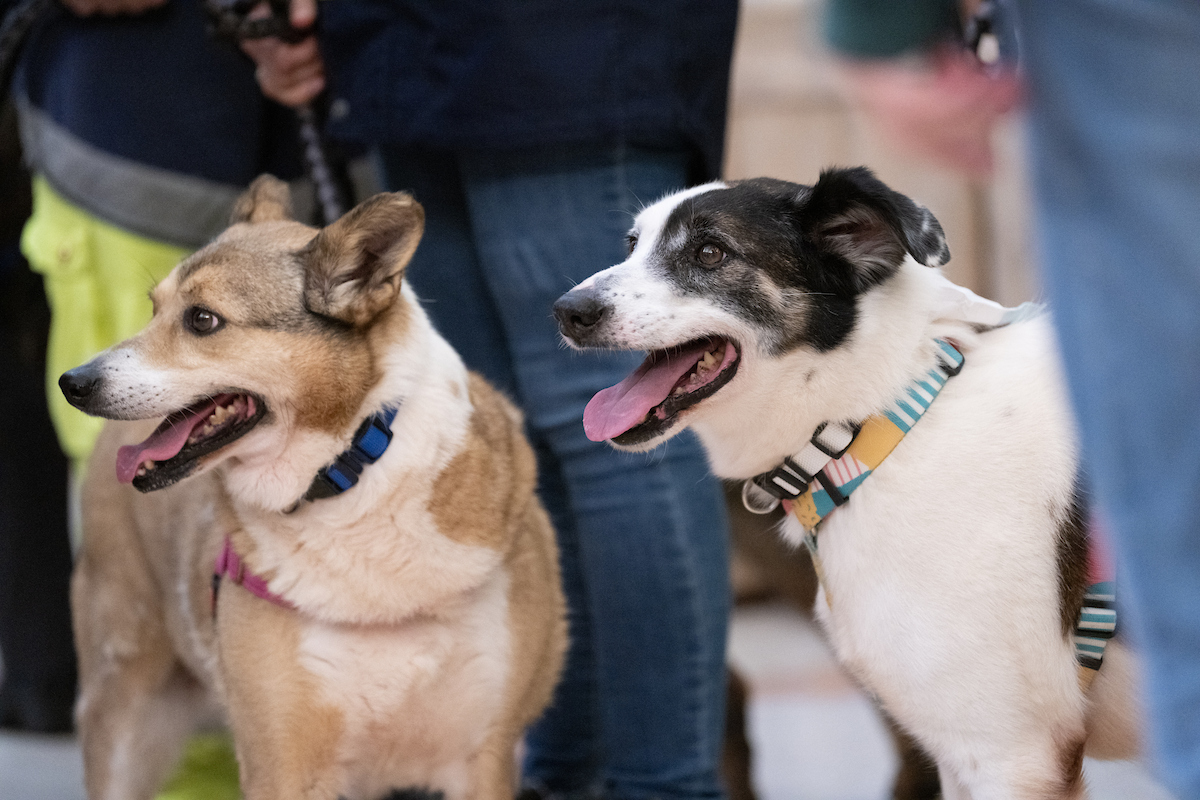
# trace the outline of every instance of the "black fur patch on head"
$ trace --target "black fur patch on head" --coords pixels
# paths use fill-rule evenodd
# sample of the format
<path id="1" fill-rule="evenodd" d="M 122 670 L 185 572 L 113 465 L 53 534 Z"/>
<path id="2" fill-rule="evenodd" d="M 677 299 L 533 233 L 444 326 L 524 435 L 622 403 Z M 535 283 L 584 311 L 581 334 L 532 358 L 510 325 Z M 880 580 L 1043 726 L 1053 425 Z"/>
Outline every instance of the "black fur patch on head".
<path id="1" fill-rule="evenodd" d="M 866 167 L 830 169 L 823 171 L 809 198 L 807 212 L 818 227 L 816 234 L 824 240 L 823 245 L 857 263 L 856 255 L 868 261 L 858 265 L 870 275 L 873 259 L 878 260 L 885 254 L 902 258 L 906 251 L 920 263 L 936 267 L 948 262 L 950 255 L 941 226 L 929 210 L 886 186 Z"/>
<path id="2" fill-rule="evenodd" d="M 922 263 L 939 266 L 948 256 L 940 226 L 928 211 L 883 185 L 866 168 L 824 171 L 815 187 L 764 178 L 741 181 L 684 199 L 670 213 L 651 255 L 651 268 L 662 272 L 682 294 L 702 296 L 763 330 L 770 350 L 779 353 L 803 345 L 824 352 L 841 345 L 855 329 L 858 296 L 891 278 L 909 252 Z M 711 264 L 712 247 L 718 248 L 724 258 Z"/>

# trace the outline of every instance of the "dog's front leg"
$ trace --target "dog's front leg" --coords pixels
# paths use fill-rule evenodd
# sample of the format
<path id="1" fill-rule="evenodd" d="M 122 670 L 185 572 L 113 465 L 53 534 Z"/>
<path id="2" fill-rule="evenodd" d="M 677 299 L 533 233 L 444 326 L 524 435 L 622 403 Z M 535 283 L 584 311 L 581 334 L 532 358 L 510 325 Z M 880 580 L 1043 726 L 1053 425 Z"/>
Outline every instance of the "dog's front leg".
<path id="1" fill-rule="evenodd" d="M 943 765 L 938 765 L 938 774 L 941 790 L 942 800 L 972 800 L 970 791 L 958 780 L 956 776 Z"/>
<path id="2" fill-rule="evenodd" d="M 115 574 L 113 562 L 129 556 L 131 549 L 117 551 L 101 549 L 100 557 L 85 547 L 72 580 L 72 606 L 80 668 L 80 697 L 77 708 L 77 720 L 83 752 L 87 793 L 91 800 L 150 800 L 176 762 L 204 701 L 205 692 L 177 661 L 151 580 L 142 572 L 130 569 L 127 574 Z"/>
<path id="3" fill-rule="evenodd" d="M 979 758 L 971 759 L 974 766 L 962 774 L 947 762 L 939 761 L 938 770 L 943 800 L 1086 800 L 1087 793 L 1082 774 L 1082 746 L 1071 748 L 1056 760 L 1053 755 L 1055 747 L 1038 742 L 987 761 Z"/>
<path id="4" fill-rule="evenodd" d="M 315 678 L 298 663 L 298 647 L 301 629 L 297 613 L 272 604 L 227 581 L 219 592 L 216 627 L 228 712 L 238 758 L 242 793 L 247 800 L 336 800 L 344 783 L 337 757 L 343 728 L 341 711 L 321 700 Z"/>
<path id="5" fill-rule="evenodd" d="M 469 766 L 469 785 L 467 798 L 462 800 L 512 800 L 517 791 L 516 776 L 516 761 L 515 744 L 520 734 L 519 730 L 500 730 L 510 726 L 500 725 L 491 732 L 480 751 L 471 760 Z"/>

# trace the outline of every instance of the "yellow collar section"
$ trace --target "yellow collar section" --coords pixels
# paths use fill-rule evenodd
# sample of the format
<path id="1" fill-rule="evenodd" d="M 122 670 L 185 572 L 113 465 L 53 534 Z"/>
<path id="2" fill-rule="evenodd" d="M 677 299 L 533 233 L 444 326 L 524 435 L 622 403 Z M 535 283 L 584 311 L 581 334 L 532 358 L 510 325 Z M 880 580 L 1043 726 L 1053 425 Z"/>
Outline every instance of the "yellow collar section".
<path id="1" fill-rule="evenodd" d="M 838 507 L 847 503 L 850 496 L 887 457 L 925 413 L 949 379 L 961 371 L 964 361 L 962 353 L 946 340 L 937 339 L 939 364 L 911 383 L 904 394 L 881 412 L 867 419 L 844 452 L 829 460 L 808 482 L 806 488 L 790 504 L 790 510 L 806 531 L 804 541 L 811 554 L 818 578 L 825 589 L 827 603 L 832 603 L 818 552 L 816 534 L 822 520 Z"/>
<path id="2" fill-rule="evenodd" d="M 816 473 L 803 492 L 792 501 L 792 512 L 807 531 L 814 530 L 827 515 L 848 501 L 849 497 L 886 458 L 925 413 L 949 379 L 961 371 L 964 361 L 962 353 L 946 340 L 937 339 L 939 363 L 909 385 L 905 393 L 880 413 L 867 419 L 844 452 L 831 459 Z"/>

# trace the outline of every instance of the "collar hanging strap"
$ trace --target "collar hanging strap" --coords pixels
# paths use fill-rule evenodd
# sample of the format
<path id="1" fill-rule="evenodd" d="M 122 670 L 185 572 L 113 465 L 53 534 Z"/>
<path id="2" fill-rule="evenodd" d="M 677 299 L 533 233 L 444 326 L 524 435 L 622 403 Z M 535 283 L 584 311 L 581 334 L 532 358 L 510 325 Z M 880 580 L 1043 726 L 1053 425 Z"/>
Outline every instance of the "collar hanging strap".
<path id="1" fill-rule="evenodd" d="M 271 591 L 265 578 L 246 569 L 245 564 L 233 547 L 230 535 L 225 535 L 223 546 L 215 561 L 211 587 L 211 612 L 215 621 L 216 616 L 217 600 L 222 579 L 228 577 L 232 582 L 241 586 L 255 596 L 285 608 L 294 609 L 294 605 L 285 598 Z"/>
<path id="2" fill-rule="evenodd" d="M 1076 657 L 1079 664 L 1079 680 L 1083 689 L 1087 690 L 1101 666 L 1108 643 L 1116 633 L 1118 621 L 1116 603 L 1116 568 L 1108 548 L 1107 534 L 1102 530 L 1097 518 L 1092 515 L 1087 526 L 1088 552 L 1088 585 L 1073 634 Z"/>
<path id="3" fill-rule="evenodd" d="M 374 463 L 387 449 L 393 437 L 391 426 L 398 412 L 398 406 L 387 408 L 366 418 L 356 432 L 348 449 L 342 453 L 329 465 L 321 469 L 315 477 L 303 499 L 307 501 L 313 501 L 341 494 L 356 485 L 364 466 Z"/>

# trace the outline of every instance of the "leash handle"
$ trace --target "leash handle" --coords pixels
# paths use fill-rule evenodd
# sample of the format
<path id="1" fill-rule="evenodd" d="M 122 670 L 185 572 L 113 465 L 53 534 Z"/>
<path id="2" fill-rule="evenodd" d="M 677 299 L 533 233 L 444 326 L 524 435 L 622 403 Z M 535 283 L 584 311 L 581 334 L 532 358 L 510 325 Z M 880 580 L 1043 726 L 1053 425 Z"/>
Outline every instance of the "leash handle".
<path id="1" fill-rule="evenodd" d="M 252 17 L 253 10 L 261 4 L 261 0 L 205 0 L 204 4 L 207 15 L 210 34 L 238 42 L 253 39 L 273 37 L 285 42 L 294 44 L 311 35 L 312 30 L 294 28 L 289 21 L 289 0 L 267 0 L 270 15 L 263 17 Z"/>
<path id="2" fill-rule="evenodd" d="M 312 102 L 294 109 L 299 125 L 299 137 L 308 174 L 313 181 L 321 224 L 328 225 L 343 215 L 349 208 L 353 194 L 352 185 L 344 160 L 334 155 L 322 132 L 324 120 L 319 110 L 324 107 L 325 91 Z M 298 29 L 291 25 L 289 14 L 289 0 L 267 0 L 269 16 L 252 18 L 253 11 L 261 5 L 261 0 L 205 0 L 205 8 L 208 15 L 210 35 L 218 36 L 237 43 L 248 40 L 271 37 L 293 44 L 313 35 L 313 29 Z"/>

